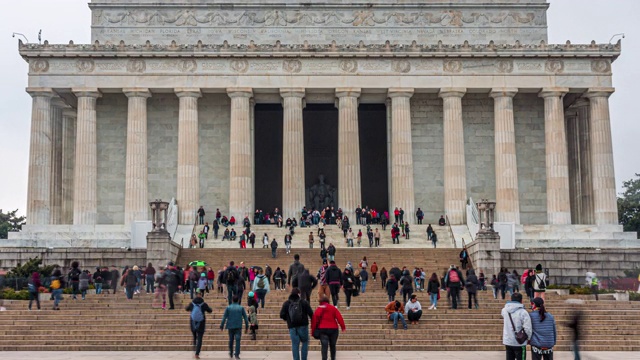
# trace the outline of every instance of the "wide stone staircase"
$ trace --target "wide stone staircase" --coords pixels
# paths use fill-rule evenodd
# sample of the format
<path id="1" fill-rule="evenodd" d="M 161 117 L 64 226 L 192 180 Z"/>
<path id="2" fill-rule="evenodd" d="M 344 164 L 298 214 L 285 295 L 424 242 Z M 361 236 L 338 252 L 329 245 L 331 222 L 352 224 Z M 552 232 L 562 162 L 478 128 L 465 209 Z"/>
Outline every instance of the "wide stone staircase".
<path id="1" fill-rule="evenodd" d="M 154 295 L 142 293 L 128 302 L 120 289 L 117 294 L 88 295 L 86 300 L 72 300 L 68 294 L 61 304 L 61 311 L 52 311 L 52 301 L 43 301 L 43 311 L 28 311 L 25 301 L 4 301 L 8 311 L 0 312 L 0 350 L 83 350 L 90 351 L 141 350 L 152 351 L 173 350 L 190 351 L 189 313 L 183 309 L 190 302 L 189 295 L 177 295 L 175 311 L 164 311 L 152 306 Z M 480 310 L 468 310 L 463 306 L 457 310 L 450 310 L 444 291 L 437 310 L 427 310 L 429 303 L 426 293 L 417 293 L 425 312 L 419 325 L 409 325 L 409 331 L 393 330 L 384 313 L 387 297 L 379 281 L 370 280 L 365 294 L 353 298 L 350 311 L 346 309 L 342 292 L 339 307 L 345 319 L 347 332 L 341 333 L 338 342 L 339 350 L 383 351 L 398 350 L 468 351 L 501 350 L 502 322 L 500 311 L 504 304 L 504 300 L 494 300 L 491 291 L 479 292 Z M 586 300 L 586 304 L 580 307 L 584 311 L 582 351 L 640 351 L 640 303 Z M 429 274 L 436 272 L 439 276 L 449 264 L 457 263 L 458 249 L 399 249 L 339 248 L 336 257 L 336 262 L 342 269 L 348 260 L 355 265 L 366 255 L 370 263 L 377 262 L 378 266 L 389 269 L 393 266 L 422 267 Z M 293 253 L 300 253 L 302 262 L 315 274 L 321 262 L 318 249 L 295 249 L 289 256 L 280 250 L 275 260 L 268 249 L 183 249 L 179 255 L 178 264 L 182 265 L 194 260 L 205 260 L 217 271 L 231 259 L 238 264 L 243 260 L 247 266 L 288 267 L 293 260 Z M 260 328 L 256 342 L 247 335 L 242 336 L 243 350 L 250 351 L 290 350 L 290 341 L 285 322 L 279 318 L 279 310 L 290 292 L 273 290 L 267 295 L 266 308 L 259 311 Z M 204 339 L 203 351 L 226 350 L 228 336 L 218 328 L 227 301 L 221 295 L 214 292 L 205 295 L 205 300 L 215 311 L 207 317 L 207 332 Z M 566 326 L 576 306 L 565 302 L 567 297 L 547 294 L 547 309 L 555 316 L 558 323 L 558 350 L 569 350 L 573 331 Z M 312 339 L 310 350 L 319 351 L 319 342 Z M 247 304 L 245 292 L 242 304 Z M 466 306 L 466 292 L 462 303 Z M 311 307 L 318 306 L 314 300 Z"/>

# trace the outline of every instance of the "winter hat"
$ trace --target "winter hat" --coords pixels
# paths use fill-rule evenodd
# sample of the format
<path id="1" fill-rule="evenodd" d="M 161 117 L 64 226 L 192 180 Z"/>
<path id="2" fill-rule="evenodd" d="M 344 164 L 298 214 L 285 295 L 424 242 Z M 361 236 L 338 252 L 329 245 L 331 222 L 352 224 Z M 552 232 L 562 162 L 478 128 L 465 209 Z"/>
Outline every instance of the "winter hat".
<path id="1" fill-rule="evenodd" d="M 248 293 L 249 298 L 250 297 L 254 297 L 254 291 L 253 293 L 252 291 Z"/>
<path id="2" fill-rule="evenodd" d="M 537 264 L 535 270 L 538 272 L 542 271 L 542 266 L 541 264 Z"/>
<path id="3" fill-rule="evenodd" d="M 201 277 L 206 277 L 206 274 L 205 273 L 201 273 Z"/>

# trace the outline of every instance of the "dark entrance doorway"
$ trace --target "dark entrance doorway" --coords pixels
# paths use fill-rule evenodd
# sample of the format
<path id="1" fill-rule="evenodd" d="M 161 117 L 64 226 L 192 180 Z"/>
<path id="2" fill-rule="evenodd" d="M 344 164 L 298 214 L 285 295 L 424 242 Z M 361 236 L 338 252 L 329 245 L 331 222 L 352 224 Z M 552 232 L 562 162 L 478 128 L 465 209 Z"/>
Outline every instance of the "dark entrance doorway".
<path id="1" fill-rule="evenodd" d="M 283 107 L 279 104 L 255 104 L 255 115 L 254 130 L 255 138 L 254 142 L 255 152 L 255 157 L 254 161 L 255 167 L 255 205 L 257 209 L 261 209 L 266 213 L 272 213 L 275 208 L 282 209 L 282 175 L 283 153 Z"/>
<path id="2" fill-rule="evenodd" d="M 361 104 L 358 111 L 359 127 L 360 153 L 362 204 L 362 206 L 367 206 L 371 209 L 375 209 L 381 211 L 387 210 L 388 204 L 387 140 L 386 111 L 386 106 L 383 104 Z"/>
<path id="3" fill-rule="evenodd" d="M 305 188 L 307 189 L 317 183 L 320 175 L 324 175 L 324 182 L 334 188 L 338 187 L 338 110 L 334 104 L 307 104 L 303 112 L 304 126 L 304 136 Z M 311 206 L 308 200 L 307 207 Z"/>

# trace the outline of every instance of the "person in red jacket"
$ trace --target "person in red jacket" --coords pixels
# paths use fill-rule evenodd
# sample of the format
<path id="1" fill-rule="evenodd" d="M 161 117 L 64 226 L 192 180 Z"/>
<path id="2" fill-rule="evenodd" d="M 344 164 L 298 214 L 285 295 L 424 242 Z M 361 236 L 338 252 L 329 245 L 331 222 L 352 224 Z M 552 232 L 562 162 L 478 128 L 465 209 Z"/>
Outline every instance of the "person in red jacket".
<path id="1" fill-rule="evenodd" d="M 328 348 L 330 348 L 331 360 L 336 360 L 336 346 L 339 333 L 339 327 L 344 333 L 346 330 L 345 324 L 341 314 L 337 308 L 329 303 L 329 299 L 326 295 L 322 295 L 319 300 L 319 304 L 312 318 L 311 330 L 315 338 L 318 333 L 321 344 L 321 350 L 322 360 L 327 360 L 327 354 Z"/>

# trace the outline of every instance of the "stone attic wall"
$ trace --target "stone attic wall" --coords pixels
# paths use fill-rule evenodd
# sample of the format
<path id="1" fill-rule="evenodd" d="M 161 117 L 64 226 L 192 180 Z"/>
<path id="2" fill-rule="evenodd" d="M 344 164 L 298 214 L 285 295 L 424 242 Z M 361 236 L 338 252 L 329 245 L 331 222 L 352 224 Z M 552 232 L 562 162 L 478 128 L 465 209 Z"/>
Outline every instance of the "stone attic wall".
<path id="1" fill-rule="evenodd" d="M 412 143 L 414 167 L 415 206 L 421 208 L 425 213 L 425 221 L 435 222 L 444 211 L 444 158 L 442 99 L 438 98 L 437 94 L 415 94 L 411 99 Z"/>
<path id="2" fill-rule="evenodd" d="M 177 172 L 178 144 L 178 130 L 179 100 L 174 93 L 154 94 L 148 100 L 148 175 L 148 199 L 161 199 L 165 201 L 169 201 L 176 196 L 177 186 L 176 182 Z"/>
<path id="3" fill-rule="evenodd" d="M 223 214 L 228 214 L 230 157 L 230 145 L 229 141 L 230 131 L 230 98 L 225 94 L 203 94 L 198 103 L 199 127 L 200 186 L 200 200 L 206 211 L 208 220 L 215 216 L 215 209 L 219 208 Z M 245 135 L 249 137 L 250 133 Z"/>
<path id="4" fill-rule="evenodd" d="M 462 112 L 464 128 L 467 193 L 467 198 L 472 197 L 476 202 L 483 198 L 490 199 L 495 199 L 495 155 L 494 132 L 494 106 L 493 99 L 486 94 L 466 94 L 462 100 Z"/>
<path id="5" fill-rule="evenodd" d="M 518 167 L 518 179 L 521 220 L 521 224 L 546 224 L 546 174 L 545 151 L 544 116 L 544 101 L 535 94 L 517 94 L 514 99 L 514 113 L 516 144 L 516 151 Z"/>
<path id="6" fill-rule="evenodd" d="M 96 108 L 97 114 L 97 205 L 98 213 L 97 224 L 123 224 L 124 218 L 125 176 L 128 99 L 124 94 L 104 94 L 98 99 Z"/>
<path id="7" fill-rule="evenodd" d="M 134 265 L 143 266 L 147 264 L 146 259 L 147 253 L 146 249 L 134 249 L 130 251 L 119 249 L 112 249 L 108 248 L 98 249 L 64 248 L 55 249 L 37 248 L 0 248 L 0 269 L 10 269 L 15 267 L 19 263 L 24 263 L 30 258 L 38 257 L 43 259 L 43 265 L 60 265 L 66 271 L 74 260 L 79 262 L 82 269 L 88 269 L 93 272 L 96 266 L 108 266 L 115 265 L 121 269 L 126 265 L 130 266 Z"/>

